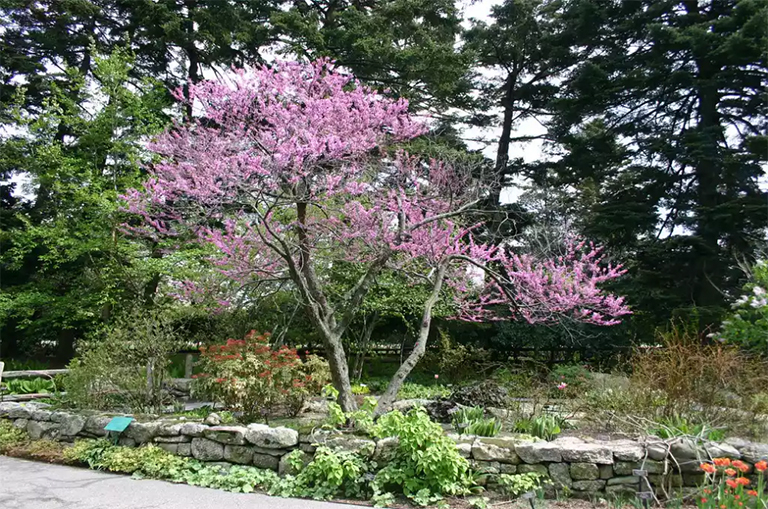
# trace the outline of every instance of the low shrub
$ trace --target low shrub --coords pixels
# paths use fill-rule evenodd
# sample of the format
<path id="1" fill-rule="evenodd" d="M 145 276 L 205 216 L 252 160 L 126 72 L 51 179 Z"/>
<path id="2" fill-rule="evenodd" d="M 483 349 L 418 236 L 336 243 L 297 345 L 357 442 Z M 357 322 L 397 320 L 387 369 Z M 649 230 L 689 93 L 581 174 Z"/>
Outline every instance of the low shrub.
<path id="1" fill-rule="evenodd" d="M 179 332 L 170 317 L 161 311 L 148 311 L 144 310 L 120 319 L 109 331 L 91 337 L 79 347 L 78 355 L 69 365 L 70 372 L 64 381 L 68 401 L 78 407 L 102 410 L 123 409 L 136 413 L 160 412 L 166 402 L 163 386 L 171 361 L 171 357 L 182 345 Z"/>
<path id="2" fill-rule="evenodd" d="M 297 464 L 299 472 L 295 479 L 293 493 L 297 496 L 307 497 L 317 499 L 329 499 L 340 496 L 351 498 L 367 498 L 369 480 L 366 476 L 370 467 L 361 456 L 349 451 L 334 451 L 327 447 L 322 446 L 317 449 L 311 462 L 302 467 Z"/>
<path id="3" fill-rule="evenodd" d="M 0 420 L 0 454 L 29 440 L 29 436 L 25 431 L 14 426 L 13 423 L 7 420 Z"/>
<path id="4" fill-rule="evenodd" d="M 414 408 L 406 414 L 394 410 L 380 417 L 372 433 L 380 438 L 394 436 L 399 438 L 398 445 L 392 459 L 377 473 L 373 482 L 374 493 L 381 494 L 397 490 L 419 505 L 433 504 L 445 495 L 463 495 L 469 493 L 474 483 L 467 460 L 460 455 L 453 441 L 445 435 L 441 426 L 431 421 L 423 408 Z"/>
<path id="5" fill-rule="evenodd" d="M 682 436 L 692 436 L 702 440 L 721 441 L 725 438 L 725 432 L 721 429 L 714 428 L 704 423 L 696 423 L 683 416 L 674 416 L 670 417 L 662 417 L 655 423 L 648 428 L 647 433 L 665 439 Z"/>
<path id="6" fill-rule="evenodd" d="M 542 486 L 547 480 L 546 476 L 535 472 L 529 472 L 518 474 L 499 474 L 497 482 L 503 493 L 509 496 L 517 497 L 525 493 L 532 492 L 540 493 Z"/>
<path id="7" fill-rule="evenodd" d="M 450 396 L 451 388 L 441 384 L 437 384 L 423 385 L 410 382 L 406 382 L 401 387 L 398 393 L 398 399 L 404 400 L 407 399 L 433 399 Z"/>
<path id="8" fill-rule="evenodd" d="M 269 345 L 270 333 L 260 334 L 252 331 L 242 340 L 229 339 L 225 344 L 202 347 L 199 363 L 201 373 L 196 376 L 195 391 L 223 404 L 228 408 L 241 412 L 247 421 L 262 419 L 266 420 L 281 413 L 297 415 L 307 398 L 317 395 L 330 378 L 330 372 L 327 362 L 316 356 L 309 354 L 303 363 L 295 349 L 284 346 L 274 351 Z"/>
<path id="9" fill-rule="evenodd" d="M 465 345 L 453 340 L 445 331 L 441 330 L 438 333 L 438 340 L 430 346 L 420 363 L 420 370 L 439 374 L 444 378 L 454 382 L 475 378 L 480 374 L 488 370 L 491 365 L 491 352 L 487 350 L 470 345 Z"/>

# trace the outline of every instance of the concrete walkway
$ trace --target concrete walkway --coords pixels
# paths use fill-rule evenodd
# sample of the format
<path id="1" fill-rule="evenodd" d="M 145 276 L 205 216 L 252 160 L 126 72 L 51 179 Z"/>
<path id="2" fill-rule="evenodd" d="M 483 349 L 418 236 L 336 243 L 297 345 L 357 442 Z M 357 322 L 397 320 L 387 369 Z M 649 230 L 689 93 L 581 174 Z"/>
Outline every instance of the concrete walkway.
<path id="1" fill-rule="evenodd" d="M 5 509 L 254 509 L 353 509 L 354 506 L 305 500 L 279 498 L 256 494 L 240 494 L 151 480 L 135 480 L 130 477 L 83 469 L 35 462 L 0 456 L 0 508 Z"/>

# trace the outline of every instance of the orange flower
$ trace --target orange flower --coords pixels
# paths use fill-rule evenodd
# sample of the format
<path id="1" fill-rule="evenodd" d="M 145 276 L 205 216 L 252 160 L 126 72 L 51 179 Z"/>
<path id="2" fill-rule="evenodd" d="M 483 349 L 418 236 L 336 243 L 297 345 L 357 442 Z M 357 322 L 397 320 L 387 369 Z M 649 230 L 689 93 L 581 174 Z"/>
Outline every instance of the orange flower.
<path id="1" fill-rule="evenodd" d="M 728 468 L 724 471 L 727 475 L 732 477 L 736 475 L 738 473 L 732 468 Z"/>
<path id="2" fill-rule="evenodd" d="M 768 467 L 768 463 L 764 460 L 761 460 L 755 464 L 755 469 L 761 472 L 765 471 Z"/>
<path id="3" fill-rule="evenodd" d="M 736 479 L 736 483 L 743 486 L 746 486 L 750 484 L 750 480 L 748 478 L 744 477 L 740 477 Z"/>
<path id="4" fill-rule="evenodd" d="M 716 466 L 730 466 L 731 462 L 729 458 L 714 458 L 713 461 Z"/>
<path id="5" fill-rule="evenodd" d="M 758 494 L 756 490 L 750 490 L 746 492 L 748 495 L 756 497 Z"/>
<path id="6" fill-rule="evenodd" d="M 735 480 L 731 479 L 727 479 L 726 482 L 727 485 L 732 488 L 735 489 L 738 487 L 738 483 Z"/>
<path id="7" fill-rule="evenodd" d="M 701 462 L 700 467 L 703 471 L 707 473 L 712 474 L 716 472 L 716 468 L 713 464 L 709 463 L 702 463 Z"/>
<path id="8" fill-rule="evenodd" d="M 710 494 L 713 492 L 709 489 L 706 488 L 702 491 L 706 494 Z"/>
<path id="9" fill-rule="evenodd" d="M 743 506 L 743 502 L 739 502 L 738 504 L 740 507 Z"/>
<path id="10" fill-rule="evenodd" d="M 735 460 L 732 462 L 732 466 L 737 469 L 743 473 L 744 473 L 748 472 L 750 468 L 747 464 L 740 460 Z"/>
<path id="11" fill-rule="evenodd" d="M 726 504 L 725 506 L 724 504 L 720 506 L 720 509 L 726 509 Z"/>

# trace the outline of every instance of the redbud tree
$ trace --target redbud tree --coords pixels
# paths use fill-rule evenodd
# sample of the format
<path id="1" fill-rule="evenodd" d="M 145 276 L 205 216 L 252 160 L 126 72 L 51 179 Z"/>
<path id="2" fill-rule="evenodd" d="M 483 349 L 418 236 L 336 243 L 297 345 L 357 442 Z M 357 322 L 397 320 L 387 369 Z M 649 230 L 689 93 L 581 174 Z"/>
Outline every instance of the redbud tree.
<path id="1" fill-rule="evenodd" d="M 424 161 L 391 147 L 424 134 L 427 129 L 409 114 L 406 101 L 386 98 L 335 69 L 331 61 L 321 60 L 309 64 L 286 63 L 237 71 L 233 78 L 190 85 L 189 96 L 197 116 L 188 124 L 175 126 L 148 146 L 162 161 L 150 168 L 151 176 L 142 189 L 126 194 L 127 209 L 143 217 L 142 230 L 148 235 L 196 239 L 216 247 L 215 265 L 223 276 L 243 287 L 258 281 L 287 281 L 292 284 L 315 329 L 322 338 L 342 409 L 355 409 L 342 338 L 381 273 L 394 269 L 427 289 L 415 347 L 393 377 L 379 405 L 382 412 L 394 401 L 400 386 L 425 352 L 433 308 L 442 297 L 452 299 L 457 319 L 480 321 L 512 317 L 538 323 L 566 315 L 579 321 L 610 326 L 630 312 L 621 298 L 605 293 L 599 285 L 624 273 L 621 267 L 604 264 L 599 249 L 579 241 L 570 243 L 564 255 L 548 261 L 517 253 L 507 245 L 487 245 L 476 240 L 478 225 L 465 221 L 466 213 L 484 197 L 483 187 L 469 172 L 438 161 Z M 358 281 L 342 296 L 330 294 L 328 273 L 341 261 L 356 263 L 364 269 Z"/>

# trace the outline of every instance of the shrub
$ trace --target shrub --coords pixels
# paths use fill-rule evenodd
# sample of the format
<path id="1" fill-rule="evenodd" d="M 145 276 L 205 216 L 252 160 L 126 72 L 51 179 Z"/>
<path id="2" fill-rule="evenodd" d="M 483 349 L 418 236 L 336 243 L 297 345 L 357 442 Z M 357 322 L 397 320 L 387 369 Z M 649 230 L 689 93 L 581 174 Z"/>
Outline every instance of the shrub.
<path id="1" fill-rule="evenodd" d="M 70 371 L 64 382 L 68 400 L 76 406 L 102 410 L 123 408 L 135 412 L 156 412 L 162 409 L 165 399 L 162 388 L 171 362 L 171 357 L 182 345 L 179 334 L 169 316 L 161 311 L 135 313 L 121 320 L 101 337 L 94 337 L 80 346 L 78 355 L 68 366 Z"/>
<path id="2" fill-rule="evenodd" d="M 591 386 L 592 378 L 592 374 L 585 366 L 578 364 L 556 366 L 551 370 L 548 377 L 550 384 L 550 393 L 556 397 L 575 397 L 580 395 L 587 391 Z"/>
<path id="3" fill-rule="evenodd" d="M 768 263 L 764 260 L 758 262 L 751 270 L 750 282 L 744 288 L 745 292 L 733 305 L 733 313 L 723 321 L 720 330 L 711 335 L 718 340 L 751 350 L 762 355 L 768 355 L 768 291 Z"/>
<path id="4" fill-rule="evenodd" d="M 422 385 L 410 382 L 406 382 L 401 387 L 398 393 L 398 399 L 434 399 L 447 396 L 452 392 L 447 386 L 439 384 Z"/>
<path id="5" fill-rule="evenodd" d="M 733 412 L 733 408 L 749 409 L 754 397 L 765 387 L 768 380 L 768 364 L 759 358 L 747 355 L 734 346 L 708 343 L 693 325 L 674 323 L 667 332 L 660 333 L 661 347 L 637 352 L 634 357 L 631 385 L 648 395 L 659 395 L 650 401 L 655 404 L 652 409 L 635 408 L 635 412 L 653 420 L 657 417 L 694 416 L 696 421 L 707 422 L 715 426 L 733 424 L 740 412 Z M 647 410 L 653 410 L 653 414 L 649 415 Z"/>
<path id="6" fill-rule="evenodd" d="M 27 441 L 29 437 L 25 431 L 14 426 L 13 423 L 7 420 L 0 420 L 0 454 Z"/>
<path id="7" fill-rule="evenodd" d="M 348 451 L 334 451 L 327 447 L 322 446 L 317 448 L 312 461 L 302 468 L 296 478 L 294 494 L 298 496 L 309 497 L 316 499 L 329 499 L 339 496 L 358 498 L 364 498 L 368 483 L 365 476 L 370 468 L 359 455 Z"/>
<path id="8" fill-rule="evenodd" d="M 439 374 L 445 378 L 454 381 L 459 381 L 476 377 L 481 373 L 487 370 L 490 365 L 491 355 L 490 351 L 470 345 L 464 345 L 454 340 L 445 331 L 439 330 L 438 339 L 426 353 L 421 362 L 421 370 Z"/>
<path id="9" fill-rule="evenodd" d="M 284 346 L 276 350 L 271 349 L 269 343 L 270 333 L 260 334 L 252 331 L 242 340 L 229 339 L 225 344 L 202 347 L 199 363 L 202 373 L 196 376 L 196 391 L 225 404 L 228 408 L 242 412 L 246 421 L 261 418 L 267 420 L 281 411 L 293 415 L 299 412 L 303 404 L 309 396 L 317 394 L 330 378 L 330 371 L 326 362 L 316 356 L 310 355 L 303 363 L 294 349 Z"/>
<path id="10" fill-rule="evenodd" d="M 500 474 L 497 482 L 503 493 L 513 497 L 516 497 L 528 492 L 539 492 L 542 487 L 542 483 L 545 478 L 544 475 L 534 472 L 529 472 L 520 474 Z"/>
<path id="11" fill-rule="evenodd" d="M 445 435 L 441 426 L 431 421 L 424 410 L 420 408 L 415 408 L 404 414 L 398 411 L 392 411 L 380 417 L 372 433 L 379 437 L 397 436 L 399 440 L 397 448 L 391 460 L 377 473 L 373 483 L 375 493 L 384 493 L 394 490 L 400 491 L 419 505 L 426 505 L 435 502 L 445 495 L 461 495 L 469 493 L 473 481 L 467 460 L 460 455 L 453 441 Z"/>

